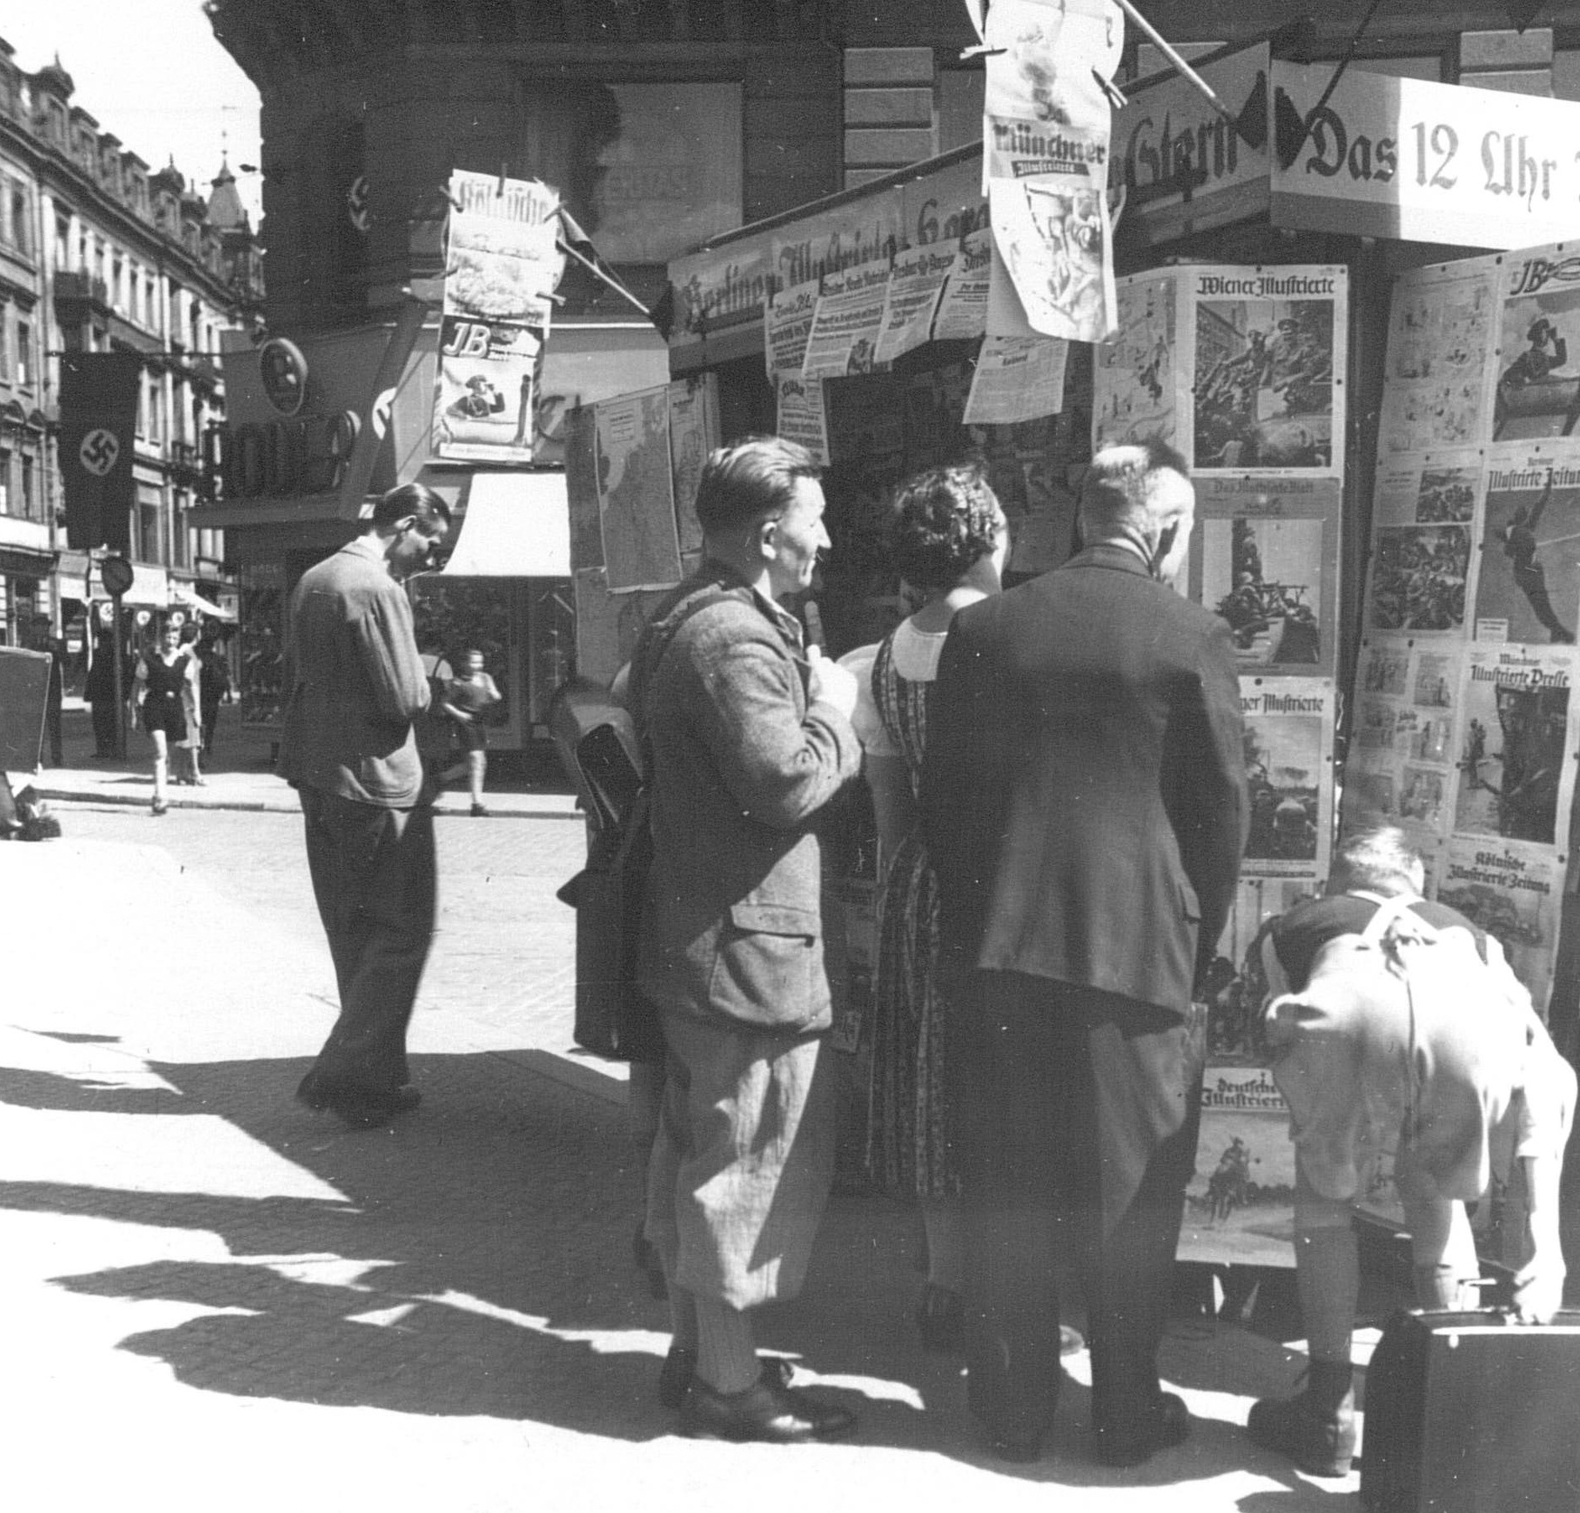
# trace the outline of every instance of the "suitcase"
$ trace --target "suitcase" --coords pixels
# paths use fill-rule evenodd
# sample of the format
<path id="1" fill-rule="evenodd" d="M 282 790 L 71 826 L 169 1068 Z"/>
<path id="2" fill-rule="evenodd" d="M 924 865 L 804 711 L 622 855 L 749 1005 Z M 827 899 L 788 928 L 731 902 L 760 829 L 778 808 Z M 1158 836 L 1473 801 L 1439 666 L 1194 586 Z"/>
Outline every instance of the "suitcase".
<path id="1" fill-rule="evenodd" d="M 1556 1513 L 1580 1508 L 1580 1311 L 1563 1311 L 1547 1326 L 1516 1326 L 1491 1309 L 1467 1312 L 1398 1312 L 1387 1324 L 1366 1373 L 1361 1499 L 1369 1513 Z"/>

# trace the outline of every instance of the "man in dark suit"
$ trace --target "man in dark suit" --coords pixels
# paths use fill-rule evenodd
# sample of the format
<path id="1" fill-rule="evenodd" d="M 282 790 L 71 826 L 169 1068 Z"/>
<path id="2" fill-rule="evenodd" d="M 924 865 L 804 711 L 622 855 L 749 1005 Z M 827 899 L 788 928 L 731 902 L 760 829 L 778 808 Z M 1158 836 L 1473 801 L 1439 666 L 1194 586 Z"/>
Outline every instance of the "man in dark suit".
<path id="1" fill-rule="evenodd" d="M 292 596 L 286 657 L 283 727 L 278 770 L 301 793 L 310 875 L 336 970 L 342 1012 L 296 1096 L 313 1109 L 331 1109 L 351 1126 L 379 1126 L 419 1101 L 406 1064 L 405 1036 L 435 922 L 436 884 L 433 825 L 413 725 L 429 706 L 429 688 L 414 636 L 410 605 L 399 580 L 425 565 L 449 529 L 449 509 L 425 486 L 407 483 L 382 496 L 364 533 L 304 574 Z"/>
<path id="2" fill-rule="evenodd" d="M 1093 459 L 1079 501 L 1083 550 L 1061 567 L 956 616 L 943 652 L 930 717 L 922 799 L 925 836 L 939 876 L 944 966 L 956 984 L 952 1050 L 961 1077 L 962 1171 L 967 1217 L 969 1403 L 994 1448 L 1008 1458 L 1035 1459 L 1054 1411 L 1060 1380 L 1057 1263 L 1074 1263 L 1088 1304 L 1096 1452 L 1106 1464 L 1135 1465 L 1189 1432 L 1184 1402 L 1160 1389 L 1156 1361 L 1199 1118 L 1200 1053 L 1188 1032 L 1193 980 L 1209 960 L 1232 903 L 1247 826 L 1241 713 L 1230 630 L 1221 619 L 1176 595 L 1170 583 L 1186 559 L 1195 502 L 1182 457 L 1159 442 L 1106 449 Z"/>

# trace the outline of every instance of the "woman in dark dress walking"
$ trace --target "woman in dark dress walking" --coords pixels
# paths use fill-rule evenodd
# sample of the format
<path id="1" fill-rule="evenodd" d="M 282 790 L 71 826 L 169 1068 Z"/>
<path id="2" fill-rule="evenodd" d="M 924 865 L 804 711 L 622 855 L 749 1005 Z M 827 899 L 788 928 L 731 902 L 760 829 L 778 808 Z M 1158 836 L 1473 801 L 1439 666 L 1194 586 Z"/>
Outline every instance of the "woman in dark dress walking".
<path id="1" fill-rule="evenodd" d="M 142 715 L 143 726 L 154 742 L 154 790 L 152 812 L 156 817 L 167 812 L 166 794 L 170 744 L 186 741 L 188 733 L 183 697 L 189 678 L 189 655 L 180 648 L 180 627 L 167 624 L 162 633 L 161 646 L 157 651 L 144 653 L 138 662 L 134 680 L 134 699 Z"/>

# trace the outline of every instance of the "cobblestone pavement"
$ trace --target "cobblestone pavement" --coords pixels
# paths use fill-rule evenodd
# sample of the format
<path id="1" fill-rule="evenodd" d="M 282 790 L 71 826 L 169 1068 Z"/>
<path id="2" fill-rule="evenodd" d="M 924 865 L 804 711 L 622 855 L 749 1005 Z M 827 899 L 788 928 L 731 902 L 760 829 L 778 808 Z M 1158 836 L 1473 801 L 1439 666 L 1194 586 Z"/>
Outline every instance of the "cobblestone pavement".
<path id="1" fill-rule="evenodd" d="M 1049 1457 L 1027 1468 L 989 1461 L 971 1437 L 958 1363 L 918 1353 L 908 1315 L 916 1285 L 913 1219 L 904 1206 L 848 1193 L 834 1200 L 803 1299 L 765 1311 L 760 1336 L 862 1414 L 854 1443 L 786 1449 L 682 1441 L 652 1395 L 667 1319 L 629 1263 L 640 1165 L 624 1128 L 619 1077 L 573 1058 L 568 1045 L 570 916 L 551 893 L 580 860 L 580 826 L 557 819 L 441 824 L 442 921 L 412 1034 L 423 1108 L 391 1132 L 351 1132 L 299 1108 L 289 1096 L 333 1014 L 332 974 L 309 894 L 297 821 L 286 815 L 108 810 L 62 805 L 63 840 L 0 847 L 7 992 L 0 1013 L 0 1287 L 6 1311 L 5 1505 L 18 1510 L 446 1510 L 960 1507 L 1292 1513 L 1354 1506 L 1356 1482 L 1312 1483 L 1247 1445 L 1240 1427 L 1250 1397 L 1291 1384 L 1299 1358 L 1242 1328 L 1180 1321 L 1166 1345 L 1166 1372 L 1201 1418 L 1190 1442 L 1130 1474 L 1099 1469 L 1086 1452 L 1087 1363 L 1076 1355 Z"/>

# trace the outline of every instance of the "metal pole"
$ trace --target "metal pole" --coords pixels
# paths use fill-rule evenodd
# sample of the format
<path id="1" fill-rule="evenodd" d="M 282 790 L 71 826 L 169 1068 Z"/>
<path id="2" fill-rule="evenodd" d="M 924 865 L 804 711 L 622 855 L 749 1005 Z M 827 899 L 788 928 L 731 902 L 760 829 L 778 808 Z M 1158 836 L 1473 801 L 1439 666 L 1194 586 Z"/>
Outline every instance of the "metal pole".
<path id="1" fill-rule="evenodd" d="M 112 595 L 113 631 L 113 671 L 116 718 L 116 757 L 124 760 L 127 752 L 127 718 L 124 685 L 123 622 L 122 595 Z"/>
<path id="2" fill-rule="evenodd" d="M 1199 91 L 1218 115 L 1232 127 L 1237 127 L 1236 118 L 1216 93 L 1135 7 L 1131 0 L 1115 0 L 1120 7 L 1158 48 L 1173 67 L 1194 87 Z"/>

